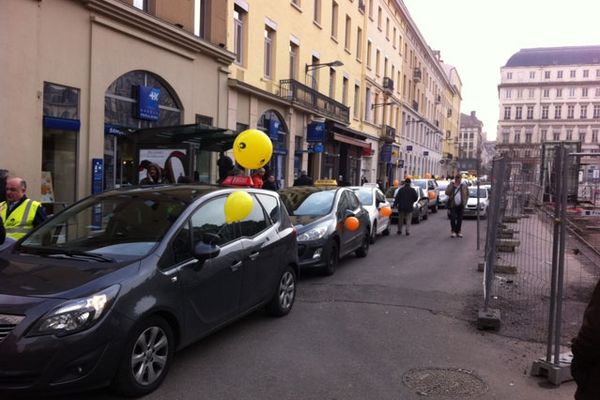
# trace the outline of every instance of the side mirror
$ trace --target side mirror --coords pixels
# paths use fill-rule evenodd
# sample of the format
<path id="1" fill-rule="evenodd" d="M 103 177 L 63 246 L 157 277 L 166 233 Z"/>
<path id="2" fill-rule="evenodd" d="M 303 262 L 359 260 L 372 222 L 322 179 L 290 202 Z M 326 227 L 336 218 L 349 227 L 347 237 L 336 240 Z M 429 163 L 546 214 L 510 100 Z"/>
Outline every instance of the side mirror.
<path id="1" fill-rule="evenodd" d="M 219 255 L 220 251 L 220 247 L 216 245 L 212 244 L 208 244 L 203 242 L 199 242 L 194 248 L 194 255 L 198 260 L 203 261 L 213 258 Z"/>
<path id="2" fill-rule="evenodd" d="M 343 218 L 344 220 L 348 218 L 349 217 L 355 217 L 355 213 L 351 210 L 350 209 L 346 209 L 343 214 Z"/>

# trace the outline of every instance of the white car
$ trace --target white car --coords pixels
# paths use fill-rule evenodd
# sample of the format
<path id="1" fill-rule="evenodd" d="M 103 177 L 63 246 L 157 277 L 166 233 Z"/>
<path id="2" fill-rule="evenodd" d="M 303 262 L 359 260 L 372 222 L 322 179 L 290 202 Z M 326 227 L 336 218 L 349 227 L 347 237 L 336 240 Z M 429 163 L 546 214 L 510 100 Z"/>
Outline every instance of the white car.
<path id="1" fill-rule="evenodd" d="M 447 180 L 443 180 L 445 181 L 437 181 L 438 187 L 437 185 L 438 197 L 438 207 L 442 208 L 446 208 L 447 206 L 448 197 L 445 193 L 447 187 L 451 181 Z"/>
<path id="2" fill-rule="evenodd" d="M 464 217 L 477 217 L 478 191 L 477 186 L 472 186 L 468 189 L 469 191 L 469 198 L 466 206 L 464 210 Z M 480 218 L 486 218 L 488 210 L 489 204 L 490 189 L 485 186 L 480 186 L 479 191 L 479 214 Z"/>
<path id="3" fill-rule="evenodd" d="M 391 210 L 391 204 L 387 201 L 383 192 L 376 187 L 370 186 L 353 186 L 348 188 L 355 192 L 364 208 L 368 211 L 371 223 L 371 243 L 375 243 L 378 234 L 389 235 L 390 229 L 390 216 L 386 217 L 382 215 L 380 210 L 385 207 L 389 207 Z"/>

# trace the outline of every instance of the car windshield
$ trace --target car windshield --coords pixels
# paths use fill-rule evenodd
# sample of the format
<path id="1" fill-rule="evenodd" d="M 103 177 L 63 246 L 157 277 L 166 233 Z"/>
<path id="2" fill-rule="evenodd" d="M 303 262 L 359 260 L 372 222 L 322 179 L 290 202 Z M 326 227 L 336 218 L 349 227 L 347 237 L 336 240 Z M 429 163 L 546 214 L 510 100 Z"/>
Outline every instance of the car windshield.
<path id="1" fill-rule="evenodd" d="M 477 188 L 469 188 L 469 197 L 473 198 L 477 198 Z M 487 198 L 487 190 L 485 189 L 480 188 L 479 191 L 479 198 Z"/>
<path id="2" fill-rule="evenodd" d="M 282 190 L 280 193 L 282 200 L 291 216 L 322 216 L 327 214 L 331 211 L 335 197 L 335 190 L 311 191 L 290 191 Z"/>
<path id="3" fill-rule="evenodd" d="M 413 181 L 413 186 L 417 186 L 424 189 L 427 189 L 427 182 L 425 181 Z"/>
<path id="4" fill-rule="evenodd" d="M 441 190 L 445 191 L 446 190 L 448 185 L 449 185 L 449 181 L 438 181 L 437 184 L 438 190 Z"/>
<path id="5" fill-rule="evenodd" d="M 373 196 L 372 191 L 369 187 L 369 189 L 355 189 L 354 191 L 358 197 L 360 201 L 363 206 L 369 206 L 373 204 Z"/>
<path id="6" fill-rule="evenodd" d="M 21 252 L 42 254 L 85 255 L 99 255 L 140 256 L 147 254 L 163 237 L 167 231 L 188 205 L 182 200 L 160 192 L 144 192 L 146 193 L 124 194 L 120 193 L 113 195 L 89 198 L 52 218 L 23 241 L 20 247 Z"/>

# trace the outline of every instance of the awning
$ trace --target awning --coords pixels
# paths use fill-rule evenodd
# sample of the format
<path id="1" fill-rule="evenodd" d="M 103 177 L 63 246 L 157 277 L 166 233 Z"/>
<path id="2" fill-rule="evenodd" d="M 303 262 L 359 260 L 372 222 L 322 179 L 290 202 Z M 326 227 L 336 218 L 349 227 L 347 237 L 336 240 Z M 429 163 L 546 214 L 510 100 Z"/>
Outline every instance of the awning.
<path id="1" fill-rule="evenodd" d="M 340 124 L 333 121 L 327 121 L 326 125 L 327 129 L 333 132 L 336 132 L 360 139 L 366 139 L 367 135 L 362 132 L 353 129 Z"/>
<path id="2" fill-rule="evenodd" d="M 133 139 L 138 144 L 147 145 L 192 144 L 198 145 L 200 150 L 213 151 L 225 151 L 231 149 L 237 133 L 227 129 L 214 127 L 209 125 L 201 124 L 184 125 L 163 127 L 147 128 L 137 130 L 126 136 Z"/>
<path id="3" fill-rule="evenodd" d="M 333 139 L 337 141 L 349 144 L 363 148 L 367 148 L 369 149 L 371 148 L 371 144 L 361 140 L 340 134 L 336 133 L 333 133 Z"/>

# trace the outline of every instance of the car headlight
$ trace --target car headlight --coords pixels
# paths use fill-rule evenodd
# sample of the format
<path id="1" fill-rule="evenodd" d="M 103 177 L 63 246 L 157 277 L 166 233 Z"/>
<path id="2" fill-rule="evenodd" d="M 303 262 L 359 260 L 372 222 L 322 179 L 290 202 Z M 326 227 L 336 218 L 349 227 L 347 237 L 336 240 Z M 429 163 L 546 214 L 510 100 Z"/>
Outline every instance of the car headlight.
<path id="1" fill-rule="evenodd" d="M 120 285 L 114 285 L 106 289 L 84 298 L 67 301 L 45 315 L 37 322 L 27 336 L 50 335 L 63 336 L 78 332 L 87 329 L 95 324 L 100 318 L 107 311 L 119 292 Z"/>
<path id="2" fill-rule="evenodd" d="M 328 229 L 326 225 L 321 225 L 316 227 L 315 227 L 305 232 L 298 236 L 297 240 L 300 242 L 316 240 L 323 238 L 327 232 Z"/>

